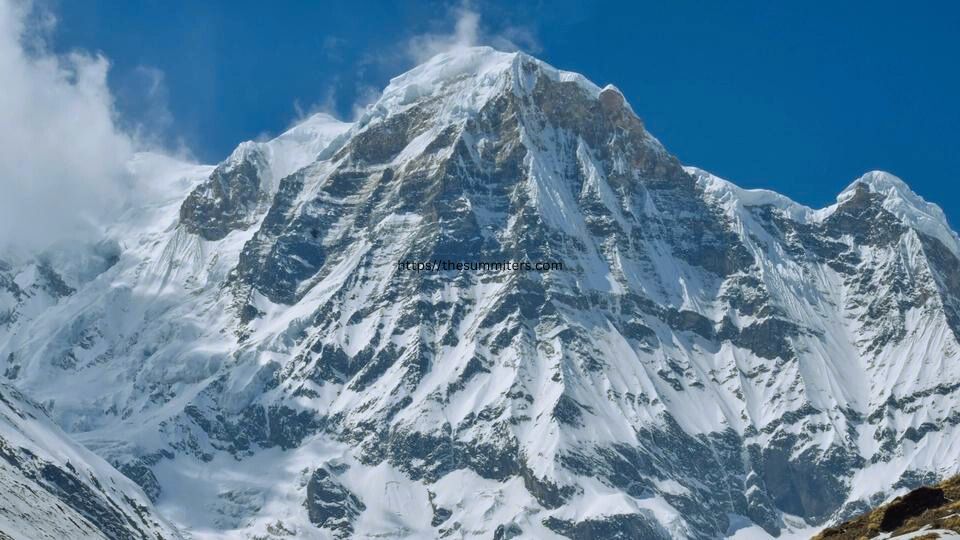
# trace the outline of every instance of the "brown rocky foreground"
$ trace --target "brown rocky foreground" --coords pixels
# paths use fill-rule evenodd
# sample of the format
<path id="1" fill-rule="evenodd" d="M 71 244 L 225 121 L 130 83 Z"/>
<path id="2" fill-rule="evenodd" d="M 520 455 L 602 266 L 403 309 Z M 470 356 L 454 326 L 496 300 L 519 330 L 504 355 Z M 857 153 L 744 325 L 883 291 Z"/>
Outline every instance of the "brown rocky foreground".
<path id="1" fill-rule="evenodd" d="M 933 486 L 923 486 L 895 499 L 888 503 L 842 524 L 825 529 L 812 540 L 867 540 L 883 535 L 884 538 L 894 538 L 923 530 L 929 533 L 912 536 L 913 540 L 929 540 L 940 538 L 942 533 L 950 531 L 960 535 L 960 476 L 956 476 Z"/>

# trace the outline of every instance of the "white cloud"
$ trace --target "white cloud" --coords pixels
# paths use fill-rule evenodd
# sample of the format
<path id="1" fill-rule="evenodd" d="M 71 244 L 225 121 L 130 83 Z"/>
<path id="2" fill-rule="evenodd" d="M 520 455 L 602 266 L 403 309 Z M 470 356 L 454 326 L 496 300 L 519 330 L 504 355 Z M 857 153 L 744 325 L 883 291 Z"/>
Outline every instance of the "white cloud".
<path id="1" fill-rule="evenodd" d="M 370 85 L 364 85 L 356 89 L 354 101 L 351 106 L 351 121 L 357 121 L 363 114 L 367 108 L 378 100 L 382 92 L 382 90 Z"/>
<path id="2" fill-rule="evenodd" d="M 169 93 L 166 83 L 166 74 L 161 70 L 151 66 L 140 65 L 121 76 L 115 87 L 115 96 L 124 110 L 133 110 L 137 112 L 135 123 L 129 123 L 130 118 L 121 118 L 126 121 L 120 127 L 135 134 L 137 142 L 141 145 L 161 146 L 172 136 L 173 116 L 169 109 Z"/>
<path id="3" fill-rule="evenodd" d="M 454 9 L 454 27 L 452 33 L 444 34 L 429 33 L 416 36 L 410 39 L 408 46 L 408 52 L 410 56 L 417 64 L 421 63 L 438 54 L 474 46 L 479 44 L 480 30 L 480 14 L 462 5 Z"/>
<path id="4" fill-rule="evenodd" d="M 55 241 L 95 235 L 100 225 L 130 199 L 133 190 L 126 166 L 136 147 L 134 137 L 119 128 L 112 95 L 107 85 L 108 61 L 102 56 L 79 51 L 60 56 L 51 52 L 45 39 L 53 24 L 51 16 L 39 16 L 31 4 L 9 0 L 0 0 L 0 79 L 3 83 L 0 93 L 0 249 L 42 249 Z"/>
<path id="5" fill-rule="evenodd" d="M 532 53 L 540 52 L 540 46 L 535 34 L 531 29 L 520 26 L 510 26 L 496 32 L 492 32 L 482 24 L 481 14 L 465 2 L 453 8 L 448 16 L 453 22 L 452 33 L 427 33 L 415 36 L 409 40 L 406 48 L 408 55 L 417 65 L 438 54 L 479 45 L 488 45 L 500 50 L 508 51 L 521 50 Z"/>
<path id="6" fill-rule="evenodd" d="M 336 117 L 336 89 L 339 82 L 339 76 L 334 75 L 323 91 L 321 99 L 305 107 L 298 99 L 294 99 L 294 119 L 287 127 L 288 129 L 304 121 L 317 113 L 325 113 Z"/>

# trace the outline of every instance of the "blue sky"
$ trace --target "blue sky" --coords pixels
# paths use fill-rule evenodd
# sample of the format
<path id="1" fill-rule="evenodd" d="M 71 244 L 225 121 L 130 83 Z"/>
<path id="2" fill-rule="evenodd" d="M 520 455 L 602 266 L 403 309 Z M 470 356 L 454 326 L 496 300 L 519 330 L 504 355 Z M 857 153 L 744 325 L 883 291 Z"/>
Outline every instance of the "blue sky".
<path id="1" fill-rule="evenodd" d="M 57 52 L 79 49 L 100 53 L 111 61 L 109 84 L 125 121 L 187 147 L 200 161 L 217 162 L 241 141 L 280 132 L 307 111 L 326 110 L 348 119 L 395 75 L 407 69 L 432 48 L 458 38 L 526 50 L 560 68 L 581 72 L 598 84 L 616 83 L 653 133 L 685 163 L 697 165 L 744 186 L 774 189 L 814 208 L 829 204 L 846 184 L 867 170 L 884 169 L 904 178 L 920 195 L 943 206 L 955 228 L 960 221 L 956 164 L 960 151 L 960 3 L 954 2 L 642 2 L 475 2 L 470 4 L 439 2 L 194 2 L 85 0 L 50 4 L 59 21 L 51 39 Z"/>

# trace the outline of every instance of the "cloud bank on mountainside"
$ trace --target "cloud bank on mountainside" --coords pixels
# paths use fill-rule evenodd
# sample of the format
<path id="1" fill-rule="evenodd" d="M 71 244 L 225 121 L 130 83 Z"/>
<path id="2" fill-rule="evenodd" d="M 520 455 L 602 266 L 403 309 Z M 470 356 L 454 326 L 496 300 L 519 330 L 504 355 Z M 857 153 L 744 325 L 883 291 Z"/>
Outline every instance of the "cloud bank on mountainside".
<path id="1" fill-rule="evenodd" d="M 51 51 L 47 38 L 55 20 L 30 3 L 0 0 L 0 77 L 4 82 L 0 100 L 0 250 L 41 250 L 61 240 L 94 237 L 104 221 L 133 199 L 135 194 L 132 176 L 127 170 L 127 164 L 138 146 L 137 138 L 121 128 L 107 80 L 109 61 L 102 56 L 81 51 L 59 54 Z"/>

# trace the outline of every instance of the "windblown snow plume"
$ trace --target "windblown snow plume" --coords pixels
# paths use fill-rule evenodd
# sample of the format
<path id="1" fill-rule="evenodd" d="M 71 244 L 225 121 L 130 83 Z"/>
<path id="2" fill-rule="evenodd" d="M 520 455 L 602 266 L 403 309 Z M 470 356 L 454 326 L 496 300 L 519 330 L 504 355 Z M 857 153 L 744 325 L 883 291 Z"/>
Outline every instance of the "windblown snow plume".
<path id="1" fill-rule="evenodd" d="M 540 46 L 536 35 L 530 28 L 519 26 L 509 26 L 493 31 L 483 24 L 482 14 L 465 1 L 449 11 L 448 16 L 453 22 L 453 32 L 429 32 L 412 37 L 407 43 L 406 51 L 410 59 L 419 65 L 439 54 L 456 52 L 480 45 L 489 45 L 499 50 L 510 51 L 522 50 L 529 53 L 539 52 Z"/>

